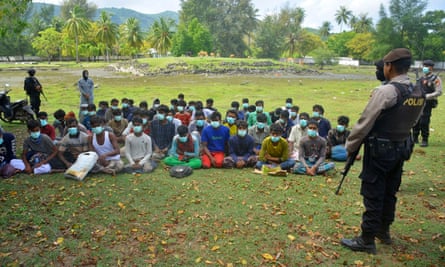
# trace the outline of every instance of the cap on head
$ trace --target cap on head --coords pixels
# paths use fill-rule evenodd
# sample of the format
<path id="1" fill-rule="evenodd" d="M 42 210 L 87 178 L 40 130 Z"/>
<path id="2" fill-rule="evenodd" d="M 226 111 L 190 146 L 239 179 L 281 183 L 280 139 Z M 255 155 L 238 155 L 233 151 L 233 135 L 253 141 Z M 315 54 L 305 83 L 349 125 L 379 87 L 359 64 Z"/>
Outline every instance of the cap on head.
<path id="1" fill-rule="evenodd" d="M 431 60 L 424 60 L 423 63 L 424 66 L 433 67 L 434 66 L 434 62 Z"/>
<path id="2" fill-rule="evenodd" d="M 408 49 L 404 48 L 396 48 L 391 51 L 383 58 L 383 62 L 385 63 L 389 63 L 397 61 L 403 59 L 410 59 L 412 58 L 411 53 Z"/>

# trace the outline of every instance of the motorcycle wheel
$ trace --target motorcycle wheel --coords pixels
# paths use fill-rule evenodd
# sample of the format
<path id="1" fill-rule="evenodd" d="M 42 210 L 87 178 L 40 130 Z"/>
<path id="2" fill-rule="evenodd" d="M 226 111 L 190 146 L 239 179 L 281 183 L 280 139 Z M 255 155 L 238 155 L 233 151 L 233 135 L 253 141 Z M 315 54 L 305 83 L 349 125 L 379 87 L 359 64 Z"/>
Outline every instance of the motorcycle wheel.
<path id="1" fill-rule="evenodd" d="M 12 118 L 15 116 L 12 116 L 8 118 L 6 117 L 4 113 L 0 111 L 0 119 L 5 122 L 10 123 L 12 122 Z"/>

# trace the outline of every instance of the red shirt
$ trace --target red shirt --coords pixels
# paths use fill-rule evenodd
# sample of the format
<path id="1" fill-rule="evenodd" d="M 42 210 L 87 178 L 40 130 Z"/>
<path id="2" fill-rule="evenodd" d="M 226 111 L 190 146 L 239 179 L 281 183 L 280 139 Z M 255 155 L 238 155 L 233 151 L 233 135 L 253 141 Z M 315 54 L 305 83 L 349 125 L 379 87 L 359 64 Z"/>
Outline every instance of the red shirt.
<path id="1" fill-rule="evenodd" d="M 50 139 L 54 141 L 56 137 L 56 133 L 55 129 L 52 125 L 48 124 L 46 126 L 42 127 L 40 127 L 40 131 L 42 134 L 46 134 L 46 135 L 51 138 Z"/>
<path id="2" fill-rule="evenodd" d="M 179 113 L 176 113 L 174 117 L 180 120 L 182 124 L 183 125 L 188 126 L 190 122 L 191 116 L 191 114 L 187 112 L 181 113 L 177 112 Z"/>

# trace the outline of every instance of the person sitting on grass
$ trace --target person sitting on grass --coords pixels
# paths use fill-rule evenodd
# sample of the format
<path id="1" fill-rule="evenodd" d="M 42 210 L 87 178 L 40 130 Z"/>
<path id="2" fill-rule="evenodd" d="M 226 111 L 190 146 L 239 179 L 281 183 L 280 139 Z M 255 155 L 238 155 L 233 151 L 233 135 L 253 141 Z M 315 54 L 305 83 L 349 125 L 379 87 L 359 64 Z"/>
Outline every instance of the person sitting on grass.
<path id="1" fill-rule="evenodd" d="M 257 158 L 253 150 L 254 146 L 254 142 L 253 138 L 247 134 L 248 125 L 246 121 L 242 120 L 239 120 L 236 122 L 237 126 L 237 135 L 230 137 L 229 142 L 229 156 L 224 159 L 224 164 L 223 164 L 225 168 L 238 168 L 251 167 L 255 166 L 256 160 Z"/>
<path id="2" fill-rule="evenodd" d="M 16 140 L 15 136 L 11 133 L 6 132 L 0 127 L 0 178 L 8 178 L 14 175 L 18 171 L 14 166 L 14 161 L 17 161 L 16 156 Z"/>
<path id="3" fill-rule="evenodd" d="M 201 139 L 203 151 L 202 160 L 202 166 L 207 169 L 212 167 L 221 168 L 223 164 L 225 153 L 228 148 L 228 142 L 230 137 L 229 130 L 226 126 L 221 125 L 221 113 L 215 110 L 210 116 L 210 125 L 205 128 L 202 133 Z"/>
<path id="4" fill-rule="evenodd" d="M 277 124 L 272 124 L 270 127 L 270 136 L 265 138 L 263 141 L 259 155 L 259 160 L 256 164 L 255 168 L 261 170 L 263 165 L 270 165 L 273 167 L 279 166 L 283 170 L 289 170 L 295 165 L 295 161 L 289 158 L 289 149 L 287 141 L 282 137 L 283 130 L 281 126 Z"/>
<path id="5" fill-rule="evenodd" d="M 324 118 L 324 110 L 323 106 L 319 105 L 320 104 L 315 104 L 313 107 L 313 117 L 310 119 L 313 119 L 317 121 L 319 126 L 318 127 L 318 132 L 321 137 L 326 138 L 331 127 L 330 121 L 328 119 Z"/>
<path id="6" fill-rule="evenodd" d="M 181 125 L 183 125 L 188 126 L 190 122 L 192 114 L 186 110 L 187 103 L 183 100 L 179 100 L 176 109 L 177 111 L 173 118 L 175 118 L 181 121 Z"/>
<path id="7" fill-rule="evenodd" d="M 175 115 L 175 111 L 173 110 L 169 110 L 167 114 L 166 119 L 170 122 L 174 124 L 175 128 L 175 136 L 177 133 L 177 129 L 181 124 L 182 126 L 182 124 L 181 120 L 176 118 Z"/>
<path id="8" fill-rule="evenodd" d="M 279 125 L 283 128 L 283 132 L 282 137 L 286 139 L 287 139 L 290 134 L 291 130 L 294 125 L 292 120 L 289 119 L 289 115 L 290 117 L 288 110 L 282 110 L 280 114 L 280 118 L 274 123 Z"/>
<path id="9" fill-rule="evenodd" d="M 253 150 L 256 155 L 259 155 L 261 148 L 262 143 L 264 139 L 268 136 L 269 136 L 269 127 L 267 124 L 267 118 L 265 114 L 262 113 L 257 115 L 257 121 L 255 125 L 248 128 L 248 134 L 253 137 L 254 141 L 254 148 Z"/>
<path id="10" fill-rule="evenodd" d="M 91 117 L 92 136 L 89 136 L 88 142 L 90 151 L 95 151 L 99 157 L 97 161 L 96 166 L 91 172 L 102 172 L 114 175 L 123 169 L 123 163 L 120 157 L 120 148 L 117 141 L 117 137 L 111 132 L 104 130 L 104 121 L 97 116 Z"/>
<path id="11" fill-rule="evenodd" d="M 125 155 L 128 161 L 128 165 L 125 166 L 125 170 L 127 173 L 142 172 L 147 173 L 151 172 L 156 168 L 157 164 L 151 160 L 152 152 L 152 145 L 151 138 L 143 132 L 143 123 L 141 117 L 134 117 L 132 123 L 133 131 L 125 138 Z"/>
<path id="12" fill-rule="evenodd" d="M 202 164 L 200 157 L 200 143 L 198 138 L 194 135 L 189 133 L 188 128 L 184 125 L 182 125 L 177 128 L 178 133 L 173 139 L 171 148 L 169 151 L 169 156 L 164 159 L 164 163 L 169 166 L 185 165 L 195 169 L 201 168 Z"/>
<path id="13" fill-rule="evenodd" d="M 77 160 L 79 154 L 89 151 L 88 142 L 88 134 L 85 133 L 79 130 L 78 123 L 75 118 L 69 118 L 66 123 L 68 128 L 68 132 L 60 142 L 58 148 L 58 155 L 60 159 L 65 165 L 67 169 L 71 167 L 73 163 Z"/>
<path id="14" fill-rule="evenodd" d="M 309 120 L 309 114 L 305 112 L 301 112 L 300 117 L 299 124 L 298 124 L 292 127 L 291 132 L 288 139 L 290 155 L 291 158 L 295 160 L 299 160 L 299 144 L 302 137 L 307 135 L 307 123 Z"/>
<path id="15" fill-rule="evenodd" d="M 347 161 L 347 152 L 345 146 L 346 140 L 351 132 L 346 128 L 348 127 L 349 119 L 347 116 L 339 116 L 337 121 L 338 123 L 337 127 L 332 129 L 328 132 L 327 143 L 327 153 L 326 151 L 327 158 L 331 158 L 337 161 Z"/>
<path id="16" fill-rule="evenodd" d="M 150 125 L 150 137 L 151 137 L 154 150 L 153 156 L 152 156 L 154 160 L 159 160 L 164 159 L 166 155 L 172 144 L 173 137 L 175 136 L 175 126 L 172 122 L 168 121 L 166 117 L 169 111 L 168 107 L 165 105 L 161 105 L 158 109 L 156 117 L 157 118 L 152 121 Z"/>
<path id="17" fill-rule="evenodd" d="M 113 133 L 117 138 L 118 143 L 120 144 L 124 144 L 125 142 L 125 135 L 123 134 L 128 125 L 128 123 L 127 119 L 123 118 L 121 109 L 115 109 L 112 111 L 113 117 L 113 119 L 109 121 L 108 126 L 112 128 Z"/>
<path id="18" fill-rule="evenodd" d="M 29 120 L 27 123 L 28 133 L 29 131 L 30 136 L 24 140 L 23 147 L 22 160 L 24 165 L 22 170 L 29 174 L 33 173 L 36 174 L 41 174 L 53 172 L 62 172 L 65 168 L 64 164 L 61 162 L 57 156 L 58 152 L 56 145 L 53 142 L 46 134 L 41 134 L 40 128 L 41 124 L 39 120 Z"/>
<path id="19" fill-rule="evenodd" d="M 247 120 L 248 122 L 249 127 L 251 127 L 255 125 L 257 121 L 257 118 L 259 114 L 265 114 L 265 115 L 267 119 L 267 125 L 271 125 L 272 123 L 271 117 L 270 117 L 269 113 L 265 112 L 264 111 L 264 101 L 262 100 L 257 100 L 255 103 L 255 112 L 250 112 Z"/>
<path id="20" fill-rule="evenodd" d="M 87 111 L 88 109 L 88 113 L 85 115 L 84 116 L 83 122 L 82 122 L 85 127 L 86 127 L 88 131 L 91 131 L 91 125 L 90 121 L 91 117 L 96 115 L 96 106 L 93 102 L 92 104 L 88 104 Z"/>
<path id="21" fill-rule="evenodd" d="M 222 124 L 225 126 L 229 128 L 229 132 L 230 136 L 236 136 L 237 134 L 237 124 L 235 123 L 238 119 L 238 115 L 236 111 L 234 110 L 228 110 L 226 113 L 226 118 L 224 123 Z"/>
<path id="22" fill-rule="evenodd" d="M 197 110 L 199 111 L 195 111 L 195 119 L 191 121 L 188 127 L 188 131 L 192 134 L 194 135 L 200 140 L 203 129 L 207 127 L 209 125 L 207 121 L 205 120 L 205 116 L 202 110 Z"/>
<path id="23" fill-rule="evenodd" d="M 326 149 L 327 143 L 325 139 L 319 136 L 318 131 L 318 122 L 314 120 L 309 120 L 307 128 L 307 136 L 302 137 L 300 142 L 299 149 L 299 153 L 300 161 L 298 165 L 293 169 L 293 173 L 300 174 L 306 174 L 312 176 L 319 174 L 325 173 L 327 171 L 335 168 L 335 164 L 332 162 L 325 162 L 326 154 Z"/>
<path id="24" fill-rule="evenodd" d="M 55 141 L 56 137 L 56 132 L 54 127 L 48 123 L 48 115 L 46 112 L 42 111 L 40 111 L 37 115 L 39 119 L 41 127 L 40 126 L 40 131 L 42 134 L 46 134 L 52 141 Z"/>

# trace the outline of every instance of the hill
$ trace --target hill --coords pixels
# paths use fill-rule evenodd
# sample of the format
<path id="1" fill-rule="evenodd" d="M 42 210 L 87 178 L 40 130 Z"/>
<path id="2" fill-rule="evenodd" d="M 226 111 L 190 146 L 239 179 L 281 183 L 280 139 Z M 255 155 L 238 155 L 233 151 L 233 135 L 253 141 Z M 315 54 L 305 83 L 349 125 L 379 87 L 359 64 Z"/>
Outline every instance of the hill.
<path id="1" fill-rule="evenodd" d="M 112 22 L 119 25 L 125 22 L 128 18 L 133 17 L 139 20 L 141 27 L 144 31 L 148 29 L 153 23 L 155 21 L 162 17 L 165 18 L 170 18 L 177 22 L 179 21 L 179 13 L 172 11 L 166 11 L 156 14 L 146 14 L 135 11 L 130 9 L 122 8 L 97 8 L 96 16 L 92 19 L 97 20 L 103 10 L 111 15 Z M 31 19 L 34 13 L 38 12 L 42 7 L 49 6 L 54 6 L 54 16 L 59 16 L 61 12 L 61 6 L 52 4 L 42 3 L 32 3 L 28 18 Z"/>

